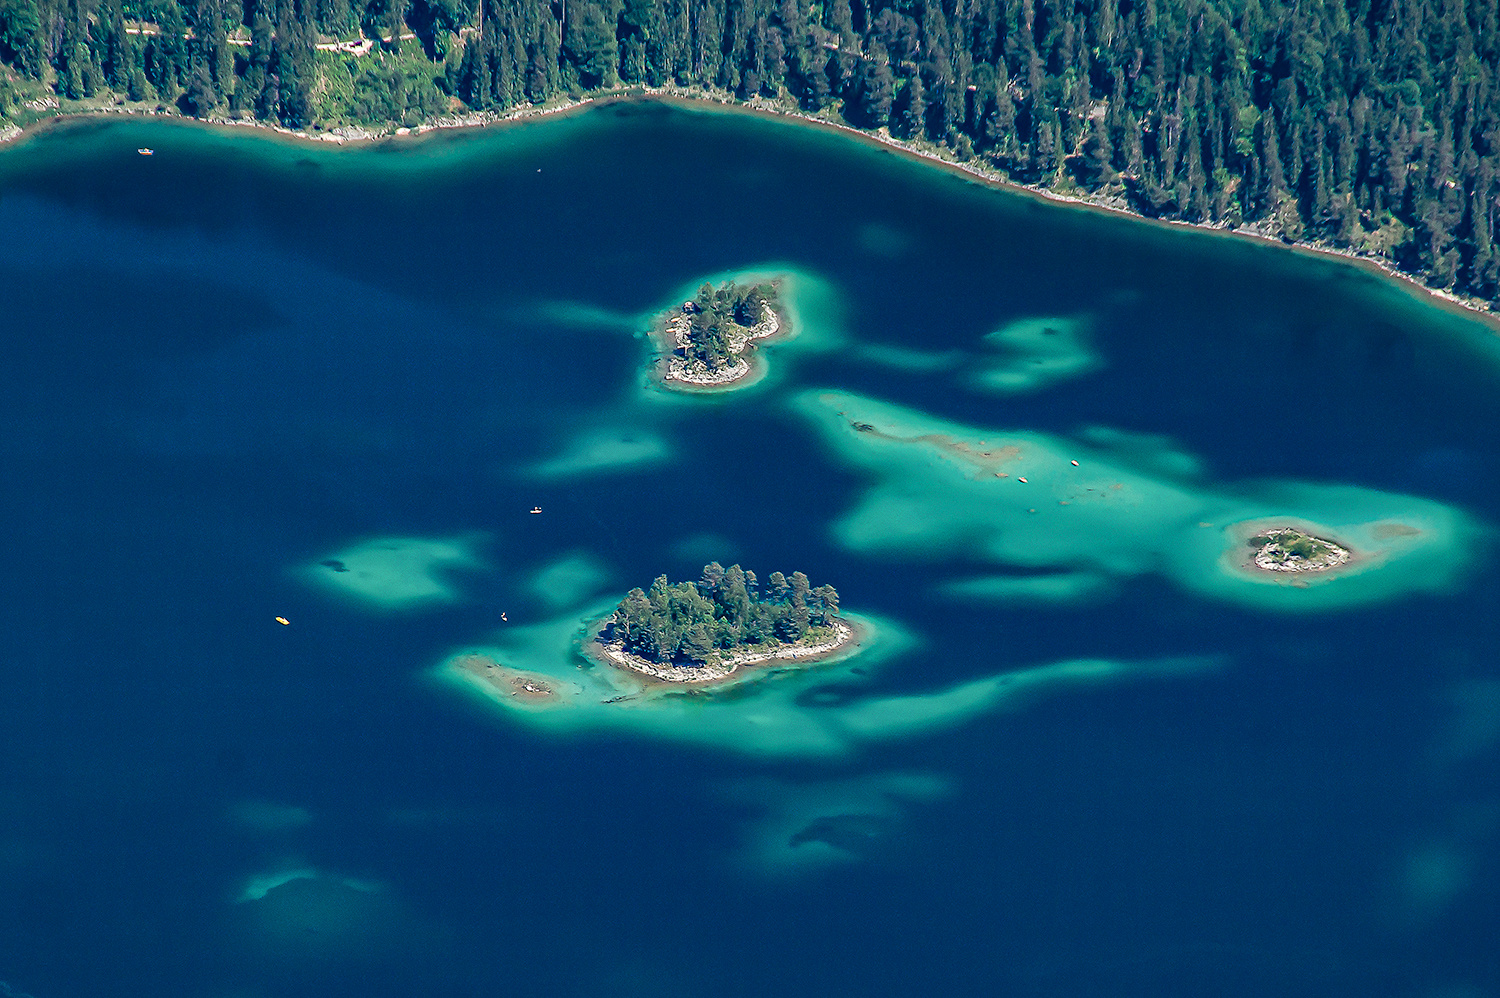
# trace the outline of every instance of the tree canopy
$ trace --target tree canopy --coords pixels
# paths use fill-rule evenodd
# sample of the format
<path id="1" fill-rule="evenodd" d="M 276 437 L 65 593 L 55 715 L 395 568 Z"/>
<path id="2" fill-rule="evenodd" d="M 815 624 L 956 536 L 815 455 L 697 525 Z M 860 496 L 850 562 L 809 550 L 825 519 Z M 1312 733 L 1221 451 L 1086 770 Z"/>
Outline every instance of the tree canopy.
<path id="1" fill-rule="evenodd" d="M 762 321 L 766 305 L 773 303 L 776 297 L 775 288 L 769 284 L 748 286 L 729 281 L 717 287 L 705 282 L 693 300 L 683 305 L 687 323 L 687 346 L 683 349 L 687 357 L 701 364 L 709 371 L 718 371 L 731 365 L 736 358 L 735 344 L 742 342 L 749 328 Z"/>
<path id="2" fill-rule="evenodd" d="M 763 590 L 755 574 L 735 564 L 726 569 L 716 562 L 706 565 L 699 581 L 673 583 L 663 574 L 647 590 L 633 589 L 617 606 L 608 623 L 607 640 L 618 640 L 626 651 L 655 662 L 701 664 L 725 651 L 800 642 L 815 628 L 828 627 L 838 614 L 839 596 L 829 584 L 812 588 L 806 575 L 796 571 L 789 577 L 774 571 Z"/>

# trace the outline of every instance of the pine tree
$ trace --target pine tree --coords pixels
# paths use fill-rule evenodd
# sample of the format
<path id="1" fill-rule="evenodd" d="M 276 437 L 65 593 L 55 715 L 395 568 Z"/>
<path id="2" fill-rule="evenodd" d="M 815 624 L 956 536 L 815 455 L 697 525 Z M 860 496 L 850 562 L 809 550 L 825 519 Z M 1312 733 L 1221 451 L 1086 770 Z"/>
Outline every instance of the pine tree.
<path id="1" fill-rule="evenodd" d="M 1113 151 L 1108 132 L 1103 116 L 1095 116 L 1091 122 L 1090 133 L 1083 146 L 1081 169 L 1086 183 L 1094 187 L 1107 182 L 1115 177 L 1112 163 Z"/>
<path id="2" fill-rule="evenodd" d="M 911 138 L 920 136 L 923 132 L 927 105 L 923 86 L 919 74 L 914 74 L 904 82 L 895 100 L 894 106 L 895 118 L 892 123 L 892 131 L 902 137 Z"/>
<path id="3" fill-rule="evenodd" d="M 861 61 L 852 95 L 859 121 L 864 127 L 879 128 L 889 123 L 894 94 L 894 81 L 886 55 L 877 43 L 873 50 Z"/>

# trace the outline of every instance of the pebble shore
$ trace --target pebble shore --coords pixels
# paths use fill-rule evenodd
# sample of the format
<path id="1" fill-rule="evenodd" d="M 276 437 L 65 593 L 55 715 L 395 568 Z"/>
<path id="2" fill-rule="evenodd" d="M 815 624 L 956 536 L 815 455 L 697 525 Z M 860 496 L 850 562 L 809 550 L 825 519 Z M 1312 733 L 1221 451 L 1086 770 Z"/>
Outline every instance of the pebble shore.
<path id="1" fill-rule="evenodd" d="M 775 661 L 798 661 L 825 656 L 839 649 L 854 637 L 854 628 L 841 621 L 834 621 L 835 637 L 827 641 L 812 645 L 789 646 L 766 651 L 725 657 L 719 661 L 701 666 L 683 666 L 655 663 L 624 651 L 620 642 L 608 643 L 595 639 L 594 648 L 610 663 L 666 682 L 683 683 L 700 683 L 720 681 L 727 678 L 743 666 L 747 667 Z"/>
<path id="2" fill-rule="evenodd" d="M 779 314 L 768 303 L 764 306 L 765 317 L 744 335 L 731 338 L 729 345 L 730 352 L 736 356 L 735 363 L 718 371 L 711 371 L 701 362 L 691 361 L 686 357 L 674 355 L 668 357 L 663 380 L 679 382 L 699 387 L 717 387 L 733 383 L 750 373 L 750 362 L 741 355 L 754 341 L 774 336 L 781 329 Z M 667 329 L 678 349 L 685 350 L 689 344 L 690 322 L 685 314 L 679 314 L 667 320 Z"/>

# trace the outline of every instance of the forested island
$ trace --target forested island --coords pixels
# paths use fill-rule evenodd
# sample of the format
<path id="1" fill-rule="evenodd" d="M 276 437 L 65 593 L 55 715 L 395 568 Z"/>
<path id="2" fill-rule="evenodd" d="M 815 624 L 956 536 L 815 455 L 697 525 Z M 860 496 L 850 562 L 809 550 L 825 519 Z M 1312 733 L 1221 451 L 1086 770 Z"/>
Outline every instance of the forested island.
<path id="1" fill-rule="evenodd" d="M 781 320 L 776 309 L 777 291 L 772 282 L 745 286 L 728 280 L 716 287 L 706 282 L 694 298 L 671 310 L 654 330 L 660 339 L 661 375 L 664 381 L 703 387 L 724 387 L 743 378 L 751 371 L 748 355 L 755 341 L 775 335 L 781 328 Z"/>
<path id="2" fill-rule="evenodd" d="M 670 682 L 701 682 L 722 679 L 744 666 L 779 660 L 808 662 L 818 660 L 842 648 L 854 635 L 854 628 L 838 617 L 839 597 L 832 585 L 811 586 L 806 574 L 796 571 L 789 577 L 774 571 L 763 588 L 754 573 L 734 564 L 726 569 L 716 562 L 706 565 L 699 581 L 673 583 L 663 574 L 646 590 L 632 589 L 597 631 L 586 650 L 614 665 Z"/>
<path id="3" fill-rule="evenodd" d="M 1500 204 L 1500 4 L 1485 0 L 882 0 L 318 0 L 0 0 L 0 136 L 51 114 L 118 108 L 254 121 L 310 132 L 388 130 L 435 120 L 472 121 L 526 105 L 543 106 L 631 88 L 738 100 L 851 125 L 1019 182 L 1156 217 L 1231 227 L 1371 256 L 1449 292 L 1492 305 L 1500 291 L 1500 257 L 1494 244 Z"/>

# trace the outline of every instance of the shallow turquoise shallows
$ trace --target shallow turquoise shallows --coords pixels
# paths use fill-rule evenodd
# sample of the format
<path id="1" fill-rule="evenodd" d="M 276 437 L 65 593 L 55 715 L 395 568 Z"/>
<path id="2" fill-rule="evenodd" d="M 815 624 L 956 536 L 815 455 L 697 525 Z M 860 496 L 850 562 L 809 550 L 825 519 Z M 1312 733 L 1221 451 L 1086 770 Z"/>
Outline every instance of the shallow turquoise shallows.
<path id="1" fill-rule="evenodd" d="M 526 124 L 345 148 L 152 120 L 63 123 L 0 150 L 0 507 L 7 526 L 0 617 L 0 992 L 44 998 L 151 995 L 215 998 L 1003 996 L 1007 998 L 1495 998 L 1499 995 L 1500 661 L 1500 341 L 1490 327 L 1349 264 L 1251 241 L 1041 203 L 826 131 L 740 114 L 628 101 Z M 818 666 L 769 669 L 708 690 L 651 688 L 579 652 L 591 629 L 631 587 L 696 577 L 710 560 L 834 584 L 860 639 Z M 730 391 L 674 391 L 653 376 L 652 324 L 706 281 L 774 279 L 787 322 Z M 1256 537 L 1289 526 L 1344 547 L 1350 560 L 1325 574 L 1256 569 Z M 490 673 L 553 691 L 517 698 Z"/>

